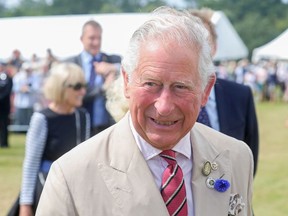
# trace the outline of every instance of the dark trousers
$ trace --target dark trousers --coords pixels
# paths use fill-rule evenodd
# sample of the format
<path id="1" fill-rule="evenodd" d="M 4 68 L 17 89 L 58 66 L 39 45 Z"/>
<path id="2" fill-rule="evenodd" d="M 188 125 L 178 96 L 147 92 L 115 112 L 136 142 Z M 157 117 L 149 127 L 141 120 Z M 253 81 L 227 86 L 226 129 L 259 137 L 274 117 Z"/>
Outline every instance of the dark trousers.
<path id="1" fill-rule="evenodd" d="M 7 115 L 1 115 L 0 118 L 0 147 L 9 147 L 8 140 L 8 130 L 9 120 L 9 116 Z"/>

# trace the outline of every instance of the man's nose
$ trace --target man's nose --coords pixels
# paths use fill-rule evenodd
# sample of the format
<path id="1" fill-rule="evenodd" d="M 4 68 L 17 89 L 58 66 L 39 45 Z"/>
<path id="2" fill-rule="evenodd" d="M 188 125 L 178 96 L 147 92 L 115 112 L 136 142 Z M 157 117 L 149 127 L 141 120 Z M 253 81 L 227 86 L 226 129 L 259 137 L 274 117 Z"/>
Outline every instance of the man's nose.
<path id="1" fill-rule="evenodd" d="M 174 104 L 173 95 L 170 89 L 163 89 L 159 95 L 159 96 L 156 100 L 156 101 L 154 105 L 158 113 L 162 116 L 169 116 L 172 112 L 174 108 L 175 105 Z"/>

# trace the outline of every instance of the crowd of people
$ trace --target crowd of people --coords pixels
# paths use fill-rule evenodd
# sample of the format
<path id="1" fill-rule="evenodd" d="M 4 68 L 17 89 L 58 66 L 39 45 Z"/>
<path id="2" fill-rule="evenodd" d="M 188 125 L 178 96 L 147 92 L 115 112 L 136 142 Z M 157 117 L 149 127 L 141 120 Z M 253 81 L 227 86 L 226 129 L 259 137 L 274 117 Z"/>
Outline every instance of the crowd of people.
<path id="1" fill-rule="evenodd" d="M 136 30 L 130 41 L 127 54 L 122 58 L 118 55 L 107 55 L 101 51 L 102 27 L 97 21 L 90 20 L 83 24 L 81 39 L 83 51 L 78 55 L 59 61 L 48 48 L 46 59 L 40 59 L 34 54 L 30 60 L 23 60 L 19 50 L 14 50 L 11 59 L 0 65 L 0 82 L 1 94 L 5 82 L 6 104 L 12 104 L 12 108 L 5 116 L 5 125 L 1 125 L 1 132 L 11 124 L 28 126 L 26 140 L 21 192 L 9 215 L 29 216 L 34 215 L 111 215 L 118 211 L 125 215 L 204 215 L 252 215 L 252 184 L 257 168 L 259 143 L 257 118 L 254 101 L 275 101 L 279 97 L 288 102 L 288 65 L 283 62 L 261 61 L 252 65 L 247 59 L 225 62 L 213 62 L 213 57 L 216 52 L 216 33 L 206 10 L 179 11 L 168 7 L 160 7 L 153 12 L 151 18 Z M 207 208 L 208 200 L 219 203 Z M 3 142 L 1 134 L 1 145 L 8 147 L 8 142 Z M 178 175 L 177 179 L 169 175 L 172 171 Z M 178 188 L 175 192 L 172 186 L 176 184 Z M 2 94 L 0 105 L 2 109 Z M 173 183 L 170 189 L 170 179 Z M 218 196 L 223 193 L 228 196 Z"/>
<path id="2" fill-rule="evenodd" d="M 279 61 L 268 59 L 263 59 L 253 63 L 246 59 L 242 59 L 238 61 L 226 61 L 217 63 L 217 67 L 218 77 L 226 79 L 231 80 L 238 83 L 250 86 L 253 92 L 256 101 L 262 102 L 263 101 L 269 101 L 273 102 L 277 101 L 281 101 L 288 102 L 288 61 Z"/>
<path id="3" fill-rule="evenodd" d="M 1 62 L 1 70 L 5 72 L 10 78 L 13 78 L 13 88 L 10 94 L 11 108 L 8 115 L 10 120 L 9 124 L 14 125 L 15 130 L 21 130 L 21 126 L 28 126 L 33 112 L 40 110 L 48 105 L 48 101 L 44 99 L 41 87 L 53 63 L 58 62 L 56 58 L 51 54 L 51 50 L 47 49 L 47 58 L 43 59 L 39 59 L 36 55 L 32 55 L 31 60 L 25 60 L 21 59 L 20 51 L 17 50 L 13 51 L 13 57 L 7 62 Z M 270 102 L 281 101 L 288 102 L 288 63 L 284 61 L 266 60 L 261 60 L 256 63 L 249 62 L 249 59 L 241 59 L 236 61 L 232 60 L 228 61 L 215 62 L 217 77 L 227 80 L 246 85 L 250 87 L 254 96 L 255 102 L 272 101 Z M 115 55 L 108 58 L 103 57 L 107 62 L 111 61 L 116 64 L 109 65 L 106 70 L 105 67 L 108 65 L 101 62 L 102 66 L 98 65 L 98 68 L 103 69 L 105 73 L 112 68 L 114 72 L 110 74 L 106 82 L 107 84 L 111 81 L 119 74 L 120 68 L 120 56 Z M 111 119 L 108 112 L 104 109 L 102 114 L 97 114 L 94 116 L 103 116 L 102 120 L 94 118 L 92 126 L 100 131 L 110 125 Z M 81 57 L 82 54 L 69 59 L 69 60 L 78 64 L 82 64 L 82 60 L 76 59 Z M 85 108 L 92 109 L 90 103 L 90 108 L 88 107 L 89 95 L 85 99 Z M 87 77 L 89 66 L 82 66 L 87 72 L 85 72 Z M 90 94 L 97 93 L 101 90 L 99 88 Z M 23 127 L 25 131 L 28 127 Z M 93 116 L 90 117 L 92 121 Z M 104 101 L 102 97 L 102 103 Z"/>

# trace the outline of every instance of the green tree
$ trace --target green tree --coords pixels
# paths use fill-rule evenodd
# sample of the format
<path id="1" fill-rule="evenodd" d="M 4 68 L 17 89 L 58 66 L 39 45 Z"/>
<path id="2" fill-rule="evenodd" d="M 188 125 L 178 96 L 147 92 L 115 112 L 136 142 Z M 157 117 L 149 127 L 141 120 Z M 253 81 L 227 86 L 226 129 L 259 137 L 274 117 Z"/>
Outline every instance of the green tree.
<path id="1" fill-rule="evenodd" d="M 49 0 L 51 1 L 43 0 L 21 0 L 20 5 L 14 8 L 8 9 L 3 7 L 3 11 L 1 5 L 4 5 L 5 0 L 0 0 L 0 16 L 4 17 L 7 16 L 30 16 L 53 15 L 81 14 L 109 13 L 113 13 L 136 12 L 150 12 L 155 8 L 161 5 L 166 5 L 164 0 L 114 0 L 83 0 L 79 1 L 61 0 Z"/>
<path id="2" fill-rule="evenodd" d="M 214 10 L 219 10 L 223 11 L 230 20 L 233 25 L 248 48 L 251 55 L 253 49 L 266 43 L 270 41 L 276 37 L 288 27 L 288 5 L 284 3 L 280 0 L 218 0 L 198 0 L 198 7 L 208 7 Z"/>

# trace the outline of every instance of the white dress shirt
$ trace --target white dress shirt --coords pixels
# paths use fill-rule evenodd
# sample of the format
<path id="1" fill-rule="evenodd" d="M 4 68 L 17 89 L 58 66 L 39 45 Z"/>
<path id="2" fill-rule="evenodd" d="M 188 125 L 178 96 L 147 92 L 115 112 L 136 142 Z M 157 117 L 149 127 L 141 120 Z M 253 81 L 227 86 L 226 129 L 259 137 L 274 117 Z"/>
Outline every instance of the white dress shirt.
<path id="1" fill-rule="evenodd" d="M 176 153 L 176 160 L 179 166 L 181 167 L 184 177 L 186 192 L 188 208 L 188 216 L 194 216 L 193 200 L 192 191 L 192 183 L 191 185 L 192 177 L 192 151 L 190 137 L 190 132 L 181 139 L 173 149 Z M 158 155 L 163 151 L 154 147 L 150 144 L 145 141 L 136 131 L 133 125 L 131 118 L 129 118 L 130 125 L 132 132 L 137 144 L 145 159 L 153 175 L 156 184 L 160 191 L 162 179 L 162 175 L 168 164 L 163 158 Z"/>

